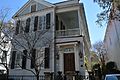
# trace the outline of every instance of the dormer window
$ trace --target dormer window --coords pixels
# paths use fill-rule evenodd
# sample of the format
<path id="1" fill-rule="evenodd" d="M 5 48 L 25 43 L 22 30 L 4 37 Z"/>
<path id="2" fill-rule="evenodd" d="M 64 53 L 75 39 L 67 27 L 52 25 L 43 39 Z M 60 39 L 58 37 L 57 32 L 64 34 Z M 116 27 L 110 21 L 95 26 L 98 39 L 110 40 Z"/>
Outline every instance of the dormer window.
<path id="1" fill-rule="evenodd" d="M 36 4 L 35 4 L 31 6 L 31 12 L 35 12 L 36 10 Z"/>

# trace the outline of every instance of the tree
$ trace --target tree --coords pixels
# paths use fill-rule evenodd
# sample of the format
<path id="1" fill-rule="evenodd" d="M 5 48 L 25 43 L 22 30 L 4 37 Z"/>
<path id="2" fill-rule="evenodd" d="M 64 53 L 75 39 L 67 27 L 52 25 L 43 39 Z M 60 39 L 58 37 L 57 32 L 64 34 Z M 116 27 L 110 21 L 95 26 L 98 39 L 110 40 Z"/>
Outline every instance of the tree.
<path id="1" fill-rule="evenodd" d="M 101 7 L 103 11 L 101 11 L 101 12 L 97 14 L 97 18 L 99 19 L 96 20 L 96 24 L 97 23 L 101 26 L 103 26 L 104 21 L 106 23 L 108 23 L 109 20 L 116 20 L 120 21 L 120 14 L 119 16 L 120 10 L 120 0 L 93 0 L 96 4 L 97 2 L 100 7 Z"/>
<path id="2" fill-rule="evenodd" d="M 39 76 L 40 74 L 41 68 L 43 65 L 47 68 L 49 67 L 49 63 L 46 63 L 50 57 L 49 55 L 51 54 L 49 52 L 52 45 L 54 45 L 53 42 L 51 30 L 51 28 L 37 31 L 35 28 L 34 31 L 29 30 L 29 28 L 26 28 L 30 26 L 29 23 L 29 21 L 31 20 L 27 19 L 28 23 L 26 22 L 27 23 L 25 27 L 25 25 L 24 21 L 17 21 L 15 30 L 14 32 L 15 32 L 13 36 L 12 37 L 11 42 L 12 46 L 12 50 L 13 50 L 17 51 L 20 56 L 22 59 L 22 61 L 17 63 L 18 64 L 14 64 L 17 66 L 23 69 L 31 72 L 35 75 L 37 80 L 39 80 Z M 30 60 L 31 62 L 31 69 L 27 68 L 26 65 L 25 66 L 27 60 Z M 47 46 L 47 48 L 44 48 L 45 53 L 43 53 L 43 47 L 44 47 Z M 36 25 L 37 27 L 36 23 L 34 26 Z M 10 66 L 13 67 L 13 65 Z"/>
<path id="3" fill-rule="evenodd" d="M 8 17 L 9 11 L 11 9 L 5 8 L 3 9 L 1 9 L 0 12 L 0 66 L 3 66 L 6 70 L 6 75 L 7 73 L 6 79 L 8 79 L 9 71 L 9 64 L 8 66 L 9 60 L 8 59 L 10 55 L 9 56 L 10 50 L 10 45 L 11 47 L 10 43 L 10 40 L 8 39 L 8 35 L 6 35 L 6 33 L 10 35 L 10 32 L 9 34 L 7 30 L 11 28 L 12 30 L 13 24 L 11 21 L 6 21 L 7 15 Z"/>
<path id="4" fill-rule="evenodd" d="M 97 43 L 93 44 L 93 48 L 97 54 L 100 61 L 100 62 L 102 69 L 102 73 L 104 77 L 105 74 L 105 62 L 107 58 L 106 55 L 107 52 L 104 46 L 104 43 L 102 41 L 98 41 L 100 42 L 95 42 Z"/>

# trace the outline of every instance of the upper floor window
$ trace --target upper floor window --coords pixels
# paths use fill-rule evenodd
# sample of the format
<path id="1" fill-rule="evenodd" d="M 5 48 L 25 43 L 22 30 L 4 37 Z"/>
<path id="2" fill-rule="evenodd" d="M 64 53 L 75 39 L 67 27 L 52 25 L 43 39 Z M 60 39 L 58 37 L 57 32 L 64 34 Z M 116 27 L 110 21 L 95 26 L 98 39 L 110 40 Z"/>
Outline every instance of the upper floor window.
<path id="1" fill-rule="evenodd" d="M 31 12 L 35 12 L 36 10 L 36 4 L 35 4 L 31 6 Z"/>
<path id="2" fill-rule="evenodd" d="M 26 21 L 26 23 L 25 32 L 28 33 L 30 28 L 30 23 L 31 19 L 29 17 Z"/>

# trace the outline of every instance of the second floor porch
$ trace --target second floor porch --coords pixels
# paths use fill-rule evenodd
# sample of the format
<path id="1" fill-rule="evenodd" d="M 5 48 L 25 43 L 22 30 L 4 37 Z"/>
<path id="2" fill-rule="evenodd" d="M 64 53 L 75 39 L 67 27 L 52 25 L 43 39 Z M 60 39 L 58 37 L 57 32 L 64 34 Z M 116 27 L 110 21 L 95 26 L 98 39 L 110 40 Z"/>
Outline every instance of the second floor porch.
<path id="1" fill-rule="evenodd" d="M 64 37 L 68 37 L 79 36 L 81 35 L 81 32 L 79 28 L 73 28 L 75 29 L 71 29 L 59 30 L 56 31 L 56 38 Z"/>

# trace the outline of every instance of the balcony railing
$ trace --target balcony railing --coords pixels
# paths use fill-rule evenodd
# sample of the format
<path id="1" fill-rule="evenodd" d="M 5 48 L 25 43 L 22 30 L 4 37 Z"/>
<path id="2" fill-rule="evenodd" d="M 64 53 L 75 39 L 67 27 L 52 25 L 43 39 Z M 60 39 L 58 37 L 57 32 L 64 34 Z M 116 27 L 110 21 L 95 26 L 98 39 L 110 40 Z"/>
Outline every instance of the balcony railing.
<path id="1" fill-rule="evenodd" d="M 56 31 L 56 37 L 65 37 L 72 36 L 76 36 L 80 35 L 80 29 L 78 28 L 73 29 L 61 30 Z"/>

